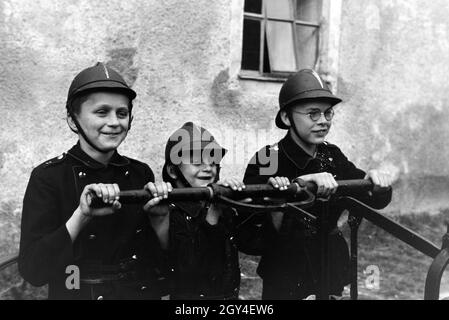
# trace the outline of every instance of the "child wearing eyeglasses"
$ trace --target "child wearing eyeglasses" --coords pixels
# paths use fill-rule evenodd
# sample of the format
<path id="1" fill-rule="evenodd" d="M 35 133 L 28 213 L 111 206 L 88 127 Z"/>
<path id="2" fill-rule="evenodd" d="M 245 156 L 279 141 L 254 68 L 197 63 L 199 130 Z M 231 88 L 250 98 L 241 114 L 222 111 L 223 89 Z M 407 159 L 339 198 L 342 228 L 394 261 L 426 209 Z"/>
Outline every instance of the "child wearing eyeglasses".
<path id="1" fill-rule="evenodd" d="M 279 100 L 280 108 L 275 121 L 278 128 L 287 130 L 285 137 L 273 145 L 264 147 L 253 156 L 245 172 L 244 184 L 266 183 L 268 179 L 275 179 L 280 187 L 288 185 L 288 180 L 299 178 L 305 181 L 313 181 L 317 186 L 317 196 L 327 198 L 336 192 L 338 185 L 336 180 L 361 179 L 370 179 L 380 192 L 368 195 L 363 201 L 376 209 L 384 208 L 391 200 L 391 187 L 392 179 L 389 174 L 376 170 L 363 171 L 350 162 L 338 147 L 325 141 L 331 127 L 334 112 L 333 107 L 342 100 L 331 93 L 327 85 L 313 69 L 302 69 L 285 82 L 280 91 Z M 303 299 L 318 292 L 319 274 L 319 241 L 316 234 L 309 232 L 303 224 L 290 212 L 271 212 L 268 218 L 254 215 L 246 226 L 260 226 L 262 245 L 254 250 L 261 256 L 257 272 L 263 279 L 262 299 Z M 349 284 L 349 252 L 347 244 L 337 226 L 337 222 L 343 210 L 337 203 L 330 210 L 331 231 L 329 236 L 330 290 L 331 295 L 341 296 L 345 285 Z M 308 211 L 316 213 L 317 207 L 311 207 Z"/>

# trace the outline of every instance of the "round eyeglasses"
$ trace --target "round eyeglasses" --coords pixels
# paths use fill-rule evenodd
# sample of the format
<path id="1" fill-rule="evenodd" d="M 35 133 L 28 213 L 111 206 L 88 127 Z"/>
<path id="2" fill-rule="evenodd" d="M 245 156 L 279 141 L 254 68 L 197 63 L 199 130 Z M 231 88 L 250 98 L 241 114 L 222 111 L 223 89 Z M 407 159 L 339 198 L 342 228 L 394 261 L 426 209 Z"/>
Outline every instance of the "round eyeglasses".
<path id="1" fill-rule="evenodd" d="M 330 108 L 322 112 L 319 110 L 315 110 L 305 113 L 297 111 L 292 110 L 292 112 L 301 114 L 308 115 L 312 121 L 316 122 L 317 121 L 321 118 L 321 115 L 325 115 L 324 116 L 327 121 L 331 121 L 334 115 L 334 111 L 333 108 Z"/>

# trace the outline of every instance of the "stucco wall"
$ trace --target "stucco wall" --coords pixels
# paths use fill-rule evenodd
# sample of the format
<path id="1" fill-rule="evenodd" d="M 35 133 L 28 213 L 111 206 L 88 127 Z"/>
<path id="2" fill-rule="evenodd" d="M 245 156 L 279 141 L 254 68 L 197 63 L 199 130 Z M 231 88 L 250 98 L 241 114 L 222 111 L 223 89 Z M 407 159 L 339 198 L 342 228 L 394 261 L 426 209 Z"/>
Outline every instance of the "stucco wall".
<path id="1" fill-rule="evenodd" d="M 428 211 L 432 212 L 449 206 L 449 146 L 447 142 L 449 137 L 448 115 L 449 101 L 449 23 L 446 18 L 449 13 L 449 3 L 443 0 L 430 2 L 422 0 L 406 1 L 347 1 L 343 1 L 339 60 L 338 89 L 345 102 L 340 107 L 342 116 L 335 121 L 333 140 L 343 145 L 349 156 L 362 167 L 382 167 L 390 170 L 398 179 L 395 188 L 394 200 L 389 210 L 398 210 L 402 213 Z"/>
<path id="2" fill-rule="evenodd" d="M 77 140 L 66 125 L 64 103 L 70 82 L 78 71 L 99 61 L 105 61 L 123 74 L 138 93 L 132 130 L 121 149 L 122 153 L 148 162 L 158 177 L 163 161 L 163 149 L 168 135 L 187 120 L 193 120 L 210 129 L 231 152 L 225 159 L 224 175 L 241 177 L 247 160 L 258 148 L 281 137 L 285 133 L 273 127 L 280 83 L 243 80 L 238 79 L 243 0 L 159 1 L 155 0 L 99 1 L 74 0 L 0 1 L 0 105 L 2 110 L 0 140 L 0 234 L 12 233 L 12 243 L 17 244 L 22 197 L 32 168 L 42 162 L 65 151 Z M 445 17 L 449 12 L 449 4 L 445 1 L 370 1 L 342 0 L 338 47 L 325 48 L 322 59 L 337 66 L 338 94 L 346 100 L 339 108 L 329 140 L 341 146 L 342 150 L 362 168 L 383 167 L 392 171 L 398 178 L 394 201 L 389 211 L 430 211 L 449 206 L 445 191 L 449 190 L 448 170 L 449 148 L 446 143 L 449 132 L 446 123 L 448 62 L 449 58 L 448 27 Z M 338 63 L 328 57 L 330 51 L 338 53 Z"/>

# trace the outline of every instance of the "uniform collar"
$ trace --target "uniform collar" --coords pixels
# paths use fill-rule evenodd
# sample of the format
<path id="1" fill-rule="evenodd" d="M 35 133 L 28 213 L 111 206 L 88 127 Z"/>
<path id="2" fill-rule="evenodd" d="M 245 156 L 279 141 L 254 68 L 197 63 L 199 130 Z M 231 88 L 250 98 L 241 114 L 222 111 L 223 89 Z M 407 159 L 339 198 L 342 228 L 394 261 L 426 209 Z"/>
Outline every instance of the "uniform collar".
<path id="1" fill-rule="evenodd" d="M 306 168 L 310 161 L 315 158 L 311 156 L 306 152 L 305 152 L 303 148 L 296 143 L 291 136 L 289 132 L 280 142 L 279 145 L 280 148 L 291 162 L 297 167 L 302 170 Z M 317 152 L 325 146 L 324 144 L 319 144 L 317 147 Z"/>
<path id="2" fill-rule="evenodd" d="M 101 169 L 107 166 L 95 160 L 82 150 L 80 146 L 79 140 L 78 143 L 69 150 L 68 153 L 71 156 L 81 162 L 88 167 L 94 169 Z M 115 151 L 108 165 L 118 166 L 116 167 L 128 165 L 131 162 L 127 158 L 122 156 L 116 151 Z"/>

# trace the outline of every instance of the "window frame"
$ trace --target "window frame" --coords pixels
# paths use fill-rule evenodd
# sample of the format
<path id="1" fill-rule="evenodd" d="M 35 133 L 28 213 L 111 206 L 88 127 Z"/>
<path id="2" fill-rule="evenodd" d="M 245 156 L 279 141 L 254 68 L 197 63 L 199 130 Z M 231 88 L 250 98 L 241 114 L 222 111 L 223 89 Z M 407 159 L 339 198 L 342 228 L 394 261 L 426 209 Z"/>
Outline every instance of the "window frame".
<path id="1" fill-rule="evenodd" d="M 302 0 L 289 0 L 293 6 L 293 18 L 289 19 L 275 18 L 268 18 L 266 7 L 266 0 L 262 0 L 261 14 L 257 13 L 243 11 L 243 22 L 246 20 L 254 20 L 260 22 L 259 53 L 259 70 L 242 69 L 242 61 L 241 59 L 240 67 L 239 78 L 246 79 L 254 79 L 279 82 L 285 81 L 285 79 L 297 70 L 286 72 L 264 72 L 264 60 L 265 50 L 264 52 L 267 23 L 269 21 L 282 22 L 291 24 L 296 68 L 298 68 L 299 62 L 297 47 L 297 26 L 304 26 L 316 28 L 317 34 L 317 39 L 314 68 L 319 60 L 321 37 L 322 22 L 320 21 L 313 22 L 297 19 L 297 2 Z M 324 5 L 322 0 L 321 0 L 321 17 Z M 242 27 L 242 42 L 243 40 L 243 33 L 244 31 Z M 243 49 L 243 44 L 241 48 Z"/>

